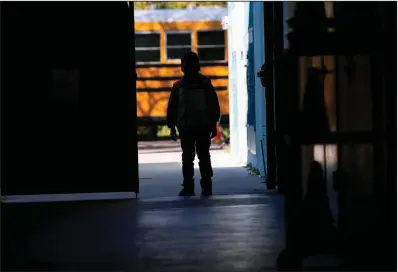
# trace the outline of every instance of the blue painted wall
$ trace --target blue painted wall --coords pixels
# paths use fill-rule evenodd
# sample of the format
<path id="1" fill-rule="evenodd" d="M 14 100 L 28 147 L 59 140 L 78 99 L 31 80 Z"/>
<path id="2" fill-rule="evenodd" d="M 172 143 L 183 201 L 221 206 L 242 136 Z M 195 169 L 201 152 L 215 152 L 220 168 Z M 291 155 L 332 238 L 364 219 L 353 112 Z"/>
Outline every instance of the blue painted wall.
<path id="1" fill-rule="evenodd" d="M 227 22 L 228 32 L 229 54 L 230 114 L 231 142 L 231 155 L 237 158 L 243 163 L 251 163 L 254 167 L 258 168 L 261 174 L 265 174 L 264 168 L 263 151 L 265 156 L 266 152 L 265 106 L 265 91 L 256 75 L 256 73 L 264 62 L 264 43 L 263 6 L 262 2 L 230 2 L 228 5 L 228 15 Z M 261 147 L 261 141 L 263 141 L 264 151 Z"/>
<path id="2" fill-rule="evenodd" d="M 247 158 L 248 162 L 257 167 L 257 160 L 256 156 L 257 152 L 256 129 L 256 95 L 255 82 L 256 78 L 254 77 L 255 73 L 255 59 L 253 30 L 254 28 L 254 14 L 255 2 L 248 2 L 248 24 L 245 35 L 247 36 L 245 40 L 247 44 L 246 59 L 246 78 L 248 97 L 247 122 L 247 128 L 248 140 L 247 144 L 248 150 L 248 156 Z"/>
<path id="3" fill-rule="evenodd" d="M 263 2 L 252 2 L 254 7 L 253 8 L 253 25 L 256 27 L 253 27 L 254 46 L 253 47 L 254 52 L 255 60 L 253 64 L 255 72 L 253 76 L 255 78 L 255 82 L 254 86 L 256 97 L 255 103 L 256 113 L 255 111 L 256 117 L 255 131 L 256 133 L 256 161 L 255 165 L 259 170 L 262 175 L 265 175 L 264 167 L 266 164 L 263 159 L 263 154 L 266 161 L 266 134 L 265 95 L 265 89 L 261 85 L 260 79 L 256 77 L 256 72 L 260 70 L 263 63 L 264 63 L 265 59 L 264 27 L 263 6 Z M 263 147 L 262 149 L 261 140 L 263 143 Z"/>

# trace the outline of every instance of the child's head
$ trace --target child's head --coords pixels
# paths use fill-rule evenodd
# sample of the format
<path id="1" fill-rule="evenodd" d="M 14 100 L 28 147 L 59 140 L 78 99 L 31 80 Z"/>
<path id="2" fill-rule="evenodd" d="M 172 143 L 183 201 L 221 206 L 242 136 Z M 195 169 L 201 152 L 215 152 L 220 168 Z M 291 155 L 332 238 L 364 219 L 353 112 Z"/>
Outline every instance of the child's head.
<path id="1" fill-rule="evenodd" d="M 184 74 L 190 73 L 190 74 L 199 72 L 200 70 L 200 65 L 199 58 L 197 54 L 191 51 L 186 53 L 181 57 L 181 69 Z"/>

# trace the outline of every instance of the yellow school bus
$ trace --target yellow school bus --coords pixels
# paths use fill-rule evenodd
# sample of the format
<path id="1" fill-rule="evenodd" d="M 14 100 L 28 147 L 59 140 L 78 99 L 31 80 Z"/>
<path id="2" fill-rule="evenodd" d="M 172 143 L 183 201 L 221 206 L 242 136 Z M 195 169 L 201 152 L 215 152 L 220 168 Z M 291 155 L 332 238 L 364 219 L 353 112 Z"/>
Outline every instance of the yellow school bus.
<path id="1" fill-rule="evenodd" d="M 200 7 L 187 9 L 134 10 L 135 24 L 135 42 L 137 81 L 137 113 L 139 125 L 160 125 L 165 124 L 168 100 L 173 83 L 181 77 L 180 58 L 187 50 L 197 52 L 201 61 L 201 72 L 211 79 L 219 98 L 223 122 L 228 122 L 229 109 L 228 84 L 228 67 L 227 34 L 222 28 L 222 18 L 227 15 L 227 9 L 219 7 Z"/>

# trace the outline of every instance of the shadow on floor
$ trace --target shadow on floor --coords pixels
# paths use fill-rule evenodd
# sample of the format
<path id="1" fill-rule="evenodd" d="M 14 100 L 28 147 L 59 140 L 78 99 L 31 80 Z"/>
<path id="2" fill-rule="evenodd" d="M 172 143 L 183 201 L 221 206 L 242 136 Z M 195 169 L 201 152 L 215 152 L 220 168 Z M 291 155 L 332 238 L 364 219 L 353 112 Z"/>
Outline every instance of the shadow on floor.
<path id="1" fill-rule="evenodd" d="M 140 177 L 140 198 L 143 199 L 147 198 L 170 197 L 177 196 L 181 188 L 182 179 L 181 168 L 181 164 L 177 162 L 171 162 L 167 163 L 147 163 L 139 165 Z M 262 182 L 260 178 L 249 175 L 248 170 L 242 167 L 214 167 L 213 188 L 213 193 L 216 195 L 254 194 L 259 194 L 266 193 L 266 185 Z M 195 189 L 197 194 L 201 192 L 200 183 L 200 171 L 196 166 L 195 173 Z"/>
<path id="2" fill-rule="evenodd" d="M 265 271 L 274 270 L 277 256 L 283 246 L 282 201 L 279 196 L 231 196 L 218 198 L 165 201 L 142 201 L 138 200 L 122 201 L 103 201 L 33 204 L 2 204 L 2 239 L 1 243 L 2 261 L 2 270 L 95 271 L 235 271 Z"/>

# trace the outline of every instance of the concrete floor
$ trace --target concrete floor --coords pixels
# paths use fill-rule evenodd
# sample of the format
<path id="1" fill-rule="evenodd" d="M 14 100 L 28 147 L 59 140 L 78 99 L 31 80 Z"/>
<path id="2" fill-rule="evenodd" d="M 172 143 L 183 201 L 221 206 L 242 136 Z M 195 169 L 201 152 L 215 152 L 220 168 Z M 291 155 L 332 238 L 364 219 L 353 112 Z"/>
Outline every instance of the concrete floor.
<path id="1" fill-rule="evenodd" d="M 283 196 L 265 190 L 265 186 L 259 178 L 250 176 L 247 170 L 232 160 L 227 152 L 220 150 L 212 150 L 212 155 L 214 170 L 214 196 L 207 198 L 196 197 L 188 198 L 177 197 L 181 181 L 181 153 L 177 147 L 167 147 L 166 150 L 141 150 L 139 156 L 140 163 L 141 191 L 139 199 L 127 200 L 103 200 L 31 203 L 6 203 L 1 205 L 1 271 L 30 271 L 34 270 L 49 271 L 135 271 L 143 272 L 164 271 L 176 272 L 195 271 L 231 272 L 264 271 L 275 271 L 277 258 L 284 246 L 284 219 Z M 321 259 L 318 269 L 325 266 L 325 260 Z M 199 180 L 199 174 L 196 162 L 196 176 Z M 199 183 L 196 191 L 200 192 Z"/>
<path id="2" fill-rule="evenodd" d="M 181 187 L 182 180 L 181 167 L 181 152 L 178 144 L 172 143 L 165 149 L 166 143 L 162 143 L 162 147 L 157 149 L 152 148 L 139 150 L 140 197 L 145 198 L 172 197 L 177 196 Z M 228 152 L 219 149 L 218 145 L 213 145 L 211 152 L 212 163 L 214 172 L 213 183 L 213 190 L 215 195 L 253 194 L 262 194 L 266 193 L 266 187 L 259 177 L 255 177 L 250 175 L 248 170 L 242 165 L 233 160 Z M 195 163 L 196 192 L 200 195 L 200 184 L 199 186 L 200 175 L 197 157 Z M 156 146 L 156 143 L 152 143 L 151 146 Z"/>
<path id="3" fill-rule="evenodd" d="M 198 196 L 187 199 L 176 197 L 180 188 L 181 178 L 180 153 L 169 150 L 165 153 L 140 152 L 140 162 L 141 190 L 140 199 L 134 200 L 50 202 L 46 203 L 12 203 L 2 204 L 2 223 L 1 234 L 2 270 L 91 271 L 207 271 L 274 271 L 277 257 L 284 245 L 283 214 L 283 196 L 265 192 L 265 187 L 257 177 L 248 176 L 248 171 L 231 160 L 226 152 L 220 150 L 211 152 L 215 169 L 214 186 L 215 196 L 205 199 Z"/>
<path id="4" fill-rule="evenodd" d="M 2 254 L 2 271 L 18 270 L 69 271 L 206 271 L 275 271 L 275 261 L 284 244 L 282 200 L 278 195 L 236 195 L 234 196 L 217 196 L 207 199 L 198 198 L 169 200 L 161 199 L 143 200 L 73 202 L 14 204 L 2 204 L 1 250 Z"/>

